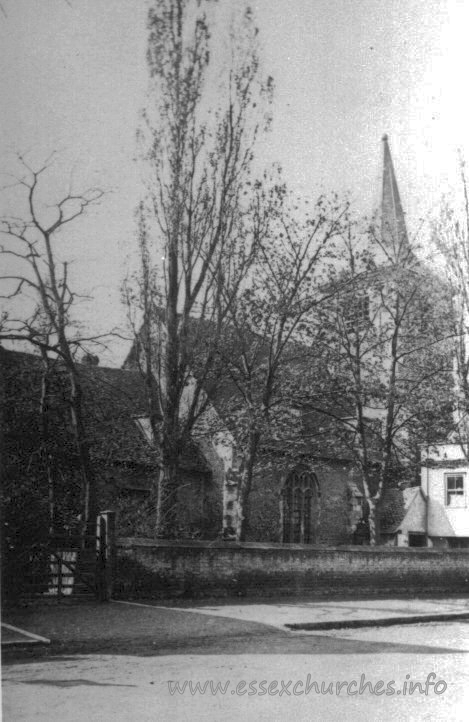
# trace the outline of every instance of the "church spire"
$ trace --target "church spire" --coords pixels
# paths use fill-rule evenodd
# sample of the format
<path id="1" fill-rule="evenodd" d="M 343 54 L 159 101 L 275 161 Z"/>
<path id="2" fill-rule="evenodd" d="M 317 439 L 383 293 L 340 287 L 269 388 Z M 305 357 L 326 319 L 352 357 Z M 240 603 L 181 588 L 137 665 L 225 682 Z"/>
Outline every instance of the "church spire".
<path id="1" fill-rule="evenodd" d="M 383 144 L 383 177 L 381 211 L 381 236 L 383 245 L 387 250 L 393 261 L 403 261 L 408 259 L 412 252 L 409 246 L 404 213 L 401 202 L 393 164 L 388 142 L 388 137 L 385 133 L 382 138 Z"/>

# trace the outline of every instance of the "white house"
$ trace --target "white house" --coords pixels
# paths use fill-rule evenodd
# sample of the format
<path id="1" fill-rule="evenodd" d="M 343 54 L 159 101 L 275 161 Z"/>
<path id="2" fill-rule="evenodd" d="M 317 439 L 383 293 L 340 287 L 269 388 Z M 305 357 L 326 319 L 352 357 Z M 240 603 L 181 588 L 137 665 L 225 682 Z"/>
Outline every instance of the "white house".
<path id="1" fill-rule="evenodd" d="M 419 487 L 413 487 L 400 492 L 399 502 L 396 498 L 396 513 L 391 523 L 385 521 L 382 531 L 383 540 L 389 544 L 414 547 L 427 546 L 453 548 L 469 548 L 469 448 L 467 444 L 451 443 L 441 443 L 421 447 L 421 478 Z M 400 509 L 397 508 L 400 501 Z"/>

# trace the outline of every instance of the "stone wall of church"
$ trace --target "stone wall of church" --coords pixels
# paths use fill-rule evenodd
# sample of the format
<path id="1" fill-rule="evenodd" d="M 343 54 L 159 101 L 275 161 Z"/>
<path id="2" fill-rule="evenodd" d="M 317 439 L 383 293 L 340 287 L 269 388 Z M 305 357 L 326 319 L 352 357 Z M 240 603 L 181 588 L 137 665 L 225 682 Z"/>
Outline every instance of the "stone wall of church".
<path id="1" fill-rule="evenodd" d="M 318 479 L 320 491 L 319 506 L 315 542 L 320 545 L 331 546 L 351 543 L 353 528 L 357 521 L 349 488 L 351 475 L 349 467 L 341 463 L 331 464 L 316 463 L 310 467 Z M 293 468 L 291 463 L 277 463 L 254 480 L 253 487 L 250 498 L 249 518 L 250 522 L 246 541 L 267 542 L 282 542 L 281 493 L 289 473 Z"/>
<path id="2" fill-rule="evenodd" d="M 181 470 L 180 481 L 178 518 L 180 527 L 178 535 L 182 538 L 207 539 L 222 538 L 223 510 L 222 506 L 224 473 L 223 464 L 212 447 L 208 444 L 200 448 L 213 473 Z M 155 482 L 156 471 L 113 469 L 110 476 L 100 472 L 100 508 L 111 508 L 117 511 L 117 526 L 119 535 L 149 537 L 153 535 L 155 521 L 154 497 L 149 490 Z M 317 523 L 312 541 L 318 545 L 331 546 L 351 543 L 353 529 L 358 519 L 349 488 L 351 476 L 350 469 L 342 464 L 322 464 L 317 462 L 309 467 L 317 477 L 319 487 Z M 291 462 L 277 460 L 255 478 L 249 502 L 249 526 L 246 541 L 261 542 L 282 542 L 281 492 L 293 467 Z"/>

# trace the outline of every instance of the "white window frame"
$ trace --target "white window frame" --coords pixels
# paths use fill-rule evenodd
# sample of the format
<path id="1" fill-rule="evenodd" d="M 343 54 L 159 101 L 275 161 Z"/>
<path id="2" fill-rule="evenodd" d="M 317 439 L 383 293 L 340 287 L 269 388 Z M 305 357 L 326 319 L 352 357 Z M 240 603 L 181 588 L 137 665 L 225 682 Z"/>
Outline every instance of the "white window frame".
<path id="1" fill-rule="evenodd" d="M 448 508 L 462 508 L 466 507 L 466 474 L 462 471 L 457 473 L 449 473 L 445 474 L 445 506 Z M 462 479 L 462 487 L 461 489 L 455 486 L 450 490 L 448 486 L 448 482 L 457 479 Z"/>

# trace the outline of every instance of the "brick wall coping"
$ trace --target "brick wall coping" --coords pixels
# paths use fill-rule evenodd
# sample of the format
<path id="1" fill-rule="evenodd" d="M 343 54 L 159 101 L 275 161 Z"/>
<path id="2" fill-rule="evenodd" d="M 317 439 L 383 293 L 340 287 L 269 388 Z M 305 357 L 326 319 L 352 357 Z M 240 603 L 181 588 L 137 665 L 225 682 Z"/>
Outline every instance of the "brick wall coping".
<path id="1" fill-rule="evenodd" d="M 325 553 L 344 552 L 362 554 L 402 554 L 407 555 L 420 554 L 428 554 L 436 556 L 440 556 L 460 554 L 469 556 L 469 549 L 438 549 L 426 547 L 421 548 L 393 547 L 384 545 L 378 546 L 357 546 L 347 545 L 332 547 L 298 544 L 291 544 L 255 542 L 240 542 L 216 540 L 211 541 L 189 540 L 178 540 L 150 539 L 138 537 L 118 537 L 116 541 L 117 548 L 123 549 L 140 548 L 165 548 L 222 550 L 229 549 L 267 551 L 297 551 Z"/>

